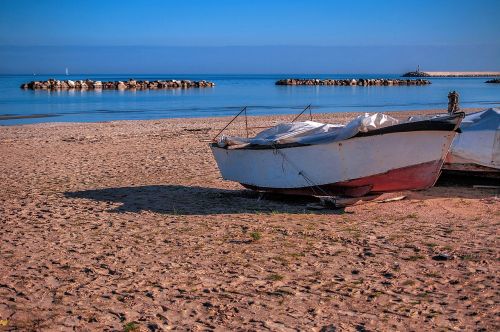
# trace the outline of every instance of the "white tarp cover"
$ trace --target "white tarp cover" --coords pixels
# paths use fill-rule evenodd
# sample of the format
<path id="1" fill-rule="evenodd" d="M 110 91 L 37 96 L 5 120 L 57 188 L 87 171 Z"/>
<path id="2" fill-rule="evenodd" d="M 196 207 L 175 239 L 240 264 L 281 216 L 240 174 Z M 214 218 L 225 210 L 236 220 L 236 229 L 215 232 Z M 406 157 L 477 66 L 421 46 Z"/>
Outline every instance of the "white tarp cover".
<path id="1" fill-rule="evenodd" d="M 252 138 L 245 138 L 234 136 L 221 136 L 218 142 L 219 147 L 231 146 L 236 147 L 243 147 L 250 144 L 268 146 L 294 143 L 303 144 L 315 144 L 345 140 L 354 136 L 359 132 L 366 132 L 398 124 L 398 120 L 382 113 L 371 114 L 366 113 L 357 117 L 346 125 L 327 124 L 310 121 L 289 123 L 283 123 L 262 131 Z"/>
<path id="2" fill-rule="evenodd" d="M 492 108 L 483 111 L 467 115 L 462 122 L 461 127 L 462 133 L 458 134 L 452 144 L 450 152 L 453 157 L 457 157 L 468 162 L 484 166 L 500 169 L 500 108 Z"/>

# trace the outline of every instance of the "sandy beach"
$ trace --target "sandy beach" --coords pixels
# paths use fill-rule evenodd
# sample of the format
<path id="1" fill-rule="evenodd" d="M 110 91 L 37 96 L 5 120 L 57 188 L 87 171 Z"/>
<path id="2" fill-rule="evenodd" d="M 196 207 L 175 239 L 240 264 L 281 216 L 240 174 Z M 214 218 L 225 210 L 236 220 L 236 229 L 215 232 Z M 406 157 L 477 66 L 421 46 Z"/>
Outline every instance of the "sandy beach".
<path id="1" fill-rule="evenodd" d="M 499 262 L 498 232 L 500 221 L 500 203 L 497 190 L 467 187 L 450 181 L 425 191 L 396 193 L 407 196 L 404 200 L 386 203 L 370 202 L 337 210 L 310 210 L 305 207 L 312 200 L 271 196 L 262 198 L 236 184 L 222 180 L 206 141 L 231 118 L 199 118 L 143 121 L 121 121 L 105 123 L 58 123 L 0 127 L 0 208 L 1 230 L 0 255 L 0 331 L 96 331 L 226 330 L 255 331 L 416 331 L 427 330 L 494 331 L 500 329 Z M 266 126 L 294 116 L 250 117 L 250 126 Z M 314 115 L 314 120 L 346 123 L 354 113 Z M 240 118 L 229 132 L 243 134 L 244 120 Z M 401 112 L 396 115 L 402 118 L 415 113 Z"/>

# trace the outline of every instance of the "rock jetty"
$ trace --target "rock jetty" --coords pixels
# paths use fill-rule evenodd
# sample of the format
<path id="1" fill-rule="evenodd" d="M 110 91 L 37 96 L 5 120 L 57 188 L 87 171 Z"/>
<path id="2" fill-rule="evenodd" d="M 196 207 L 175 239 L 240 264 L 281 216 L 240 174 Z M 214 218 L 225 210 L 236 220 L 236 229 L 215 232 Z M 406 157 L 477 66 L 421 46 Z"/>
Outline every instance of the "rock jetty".
<path id="1" fill-rule="evenodd" d="M 498 84 L 500 83 L 500 79 L 492 79 L 485 82 L 486 83 L 494 83 Z"/>
<path id="2" fill-rule="evenodd" d="M 28 83 L 24 83 L 21 85 L 21 89 L 43 90 L 65 90 L 69 89 L 86 90 L 98 90 L 102 89 L 109 90 L 119 90 L 136 89 L 140 90 L 151 89 L 163 89 L 186 88 L 198 88 L 211 87 L 215 86 L 215 83 L 203 80 L 201 81 L 179 80 L 172 80 L 138 81 L 130 78 L 128 81 L 109 81 L 105 82 L 89 80 L 60 80 L 50 79 L 46 81 L 32 81 Z"/>
<path id="3" fill-rule="evenodd" d="M 428 80 L 420 79 L 413 80 L 407 79 L 366 79 L 360 78 L 362 79 L 284 79 L 276 81 L 275 85 L 316 85 L 339 86 L 394 86 L 417 85 L 427 85 L 432 83 Z"/>

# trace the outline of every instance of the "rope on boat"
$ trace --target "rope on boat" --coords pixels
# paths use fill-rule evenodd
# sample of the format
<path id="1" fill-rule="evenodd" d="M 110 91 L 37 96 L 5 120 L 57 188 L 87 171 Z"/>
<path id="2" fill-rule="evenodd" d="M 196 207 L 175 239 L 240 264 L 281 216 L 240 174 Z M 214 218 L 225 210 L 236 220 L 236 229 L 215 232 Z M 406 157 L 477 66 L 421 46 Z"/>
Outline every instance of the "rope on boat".
<path id="1" fill-rule="evenodd" d="M 317 184 L 309 177 L 305 174 L 303 170 L 301 170 L 290 161 L 283 152 L 279 151 L 281 150 L 276 148 L 274 149 L 275 153 L 276 153 L 281 155 L 284 161 L 288 162 L 294 169 L 298 171 L 298 175 L 302 176 L 305 180 L 310 186 L 314 194 L 314 195 L 319 196 L 314 189 L 315 186 L 323 195 L 324 196 L 330 196 L 326 191 Z M 283 171 L 284 169 L 282 165 Z"/>

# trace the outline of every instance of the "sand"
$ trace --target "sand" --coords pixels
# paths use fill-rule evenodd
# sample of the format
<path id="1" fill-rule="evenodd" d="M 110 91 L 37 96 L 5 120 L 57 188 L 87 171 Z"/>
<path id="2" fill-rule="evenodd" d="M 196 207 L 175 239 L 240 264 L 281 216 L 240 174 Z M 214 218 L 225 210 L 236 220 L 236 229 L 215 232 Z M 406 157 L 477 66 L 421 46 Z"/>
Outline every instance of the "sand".
<path id="1" fill-rule="evenodd" d="M 308 200 L 270 196 L 259 200 L 257 195 L 234 183 L 223 181 L 204 139 L 213 136 L 228 119 L 177 119 L 83 124 L 48 124 L 0 127 L 0 209 L 1 227 L 0 260 L 0 330 L 72 331 L 119 330 L 155 331 L 174 329 L 180 330 L 365 331 L 448 330 L 493 331 L 499 329 L 499 269 L 498 226 L 500 222 L 500 204 L 495 189 L 475 189 L 452 185 L 435 187 L 426 191 L 397 193 L 408 196 L 405 200 L 387 203 L 370 202 L 337 210 L 307 210 Z M 264 126 L 280 121 L 277 117 L 250 118 L 251 126 Z M 351 118 L 351 114 L 314 116 L 318 119 L 344 122 Z M 242 132 L 243 121 L 239 120 L 233 133 Z"/>

